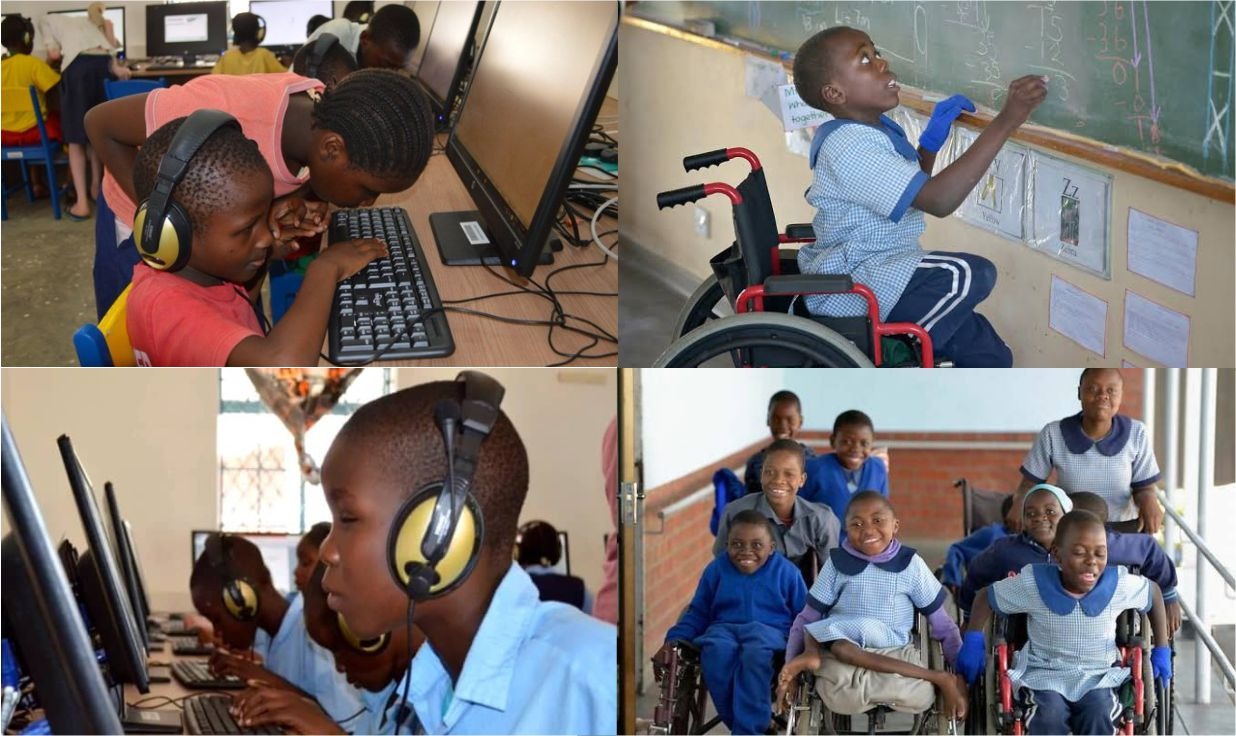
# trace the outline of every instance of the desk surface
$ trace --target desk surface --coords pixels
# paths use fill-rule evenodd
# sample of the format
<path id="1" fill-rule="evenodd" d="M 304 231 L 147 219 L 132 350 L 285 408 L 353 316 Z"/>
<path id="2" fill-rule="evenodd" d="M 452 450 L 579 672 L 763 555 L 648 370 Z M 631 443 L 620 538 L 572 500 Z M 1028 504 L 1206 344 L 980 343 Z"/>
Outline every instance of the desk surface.
<path id="1" fill-rule="evenodd" d="M 441 261 L 429 223 L 430 213 L 475 209 L 475 204 L 444 153 L 432 157 L 424 174 L 408 191 L 380 197 L 375 205 L 405 207 L 431 269 L 440 298 L 445 302 L 516 290 L 482 266 L 447 266 Z M 455 353 L 445 358 L 408 361 L 380 361 L 388 365 L 543 366 L 567 359 L 554 353 L 547 342 L 549 326 L 511 324 L 475 315 L 449 311 L 446 316 L 456 345 Z M 559 300 L 565 312 L 593 322 L 616 337 L 618 320 L 618 266 L 611 258 L 604 266 L 573 269 L 554 276 L 551 285 L 555 291 L 588 291 L 612 293 L 616 296 L 560 295 Z M 456 305 L 463 308 L 481 311 L 507 319 L 548 320 L 553 306 L 544 298 L 528 294 L 516 294 Z M 542 285 L 549 272 L 570 265 L 600 263 L 605 256 L 595 247 L 580 249 L 564 243 L 563 250 L 554 254 L 554 264 L 537 267 L 531 277 Z M 569 354 L 586 348 L 593 339 L 555 327 L 552 340 L 559 351 Z M 586 352 L 590 354 L 614 353 L 606 358 L 578 358 L 571 365 L 596 366 L 617 366 L 617 344 L 600 342 Z M 605 215 L 599 222 L 598 231 L 615 229 L 617 219 Z M 512 272 L 494 266 L 491 270 L 517 282 L 524 282 Z M 588 324 L 570 320 L 569 325 L 594 331 Z"/>

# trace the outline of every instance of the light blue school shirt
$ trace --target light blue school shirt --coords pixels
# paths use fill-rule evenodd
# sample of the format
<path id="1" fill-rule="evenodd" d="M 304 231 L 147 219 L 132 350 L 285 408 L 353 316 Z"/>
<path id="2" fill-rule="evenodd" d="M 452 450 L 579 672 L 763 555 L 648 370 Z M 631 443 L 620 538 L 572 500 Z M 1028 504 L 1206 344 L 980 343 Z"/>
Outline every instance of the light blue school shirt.
<path id="1" fill-rule="evenodd" d="M 359 690 L 347 683 L 345 676 L 335 669 L 334 654 L 309 639 L 304 620 L 304 598 L 298 594 L 290 604 L 275 635 L 270 641 L 265 660 L 266 668 L 314 697 L 330 717 L 338 723 L 353 716 L 363 709 Z"/>
<path id="2" fill-rule="evenodd" d="M 410 724 L 399 720 L 401 716 L 406 721 L 410 721 L 410 711 L 405 707 L 402 713 L 395 705 L 397 687 L 402 686 L 403 676 L 396 681 L 389 682 L 381 691 L 375 692 L 364 689 L 360 689 L 360 696 L 366 712 L 348 724 L 340 724 L 349 732 L 355 734 L 372 734 L 384 736 L 400 733 L 409 733 Z"/>
<path id="3" fill-rule="evenodd" d="M 407 701 L 414 711 L 414 731 L 430 734 L 616 734 L 617 721 L 617 627 L 589 616 L 564 603 L 539 601 L 537 588 L 523 569 L 513 562 L 494 595 L 469 650 L 455 686 L 430 643 L 423 644 L 412 661 Z"/>

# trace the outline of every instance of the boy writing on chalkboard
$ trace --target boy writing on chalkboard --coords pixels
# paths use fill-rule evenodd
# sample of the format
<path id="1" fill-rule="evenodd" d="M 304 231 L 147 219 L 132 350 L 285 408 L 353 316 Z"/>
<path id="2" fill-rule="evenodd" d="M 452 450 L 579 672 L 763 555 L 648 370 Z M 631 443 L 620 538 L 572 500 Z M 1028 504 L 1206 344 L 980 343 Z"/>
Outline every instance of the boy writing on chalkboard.
<path id="1" fill-rule="evenodd" d="M 802 273 L 846 273 L 876 292 L 882 321 L 917 322 L 930 333 L 937 354 L 960 367 L 1011 367 L 1012 353 L 985 317 L 972 311 L 992 290 L 997 275 L 989 260 L 968 253 L 924 252 L 917 241 L 924 228 L 923 212 L 944 218 L 960 206 L 991 163 L 1003 144 L 1047 95 L 1046 77 L 1026 76 L 1011 82 L 1003 108 L 965 153 L 938 174 L 931 175 L 936 155 L 962 110 L 974 111 L 974 104 L 957 94 L 937 104 L 915 150 L 900 127 L 882 113 L 899 105 L 898 81 L 866 33 L 849 27 L 834 27 L 815 34 L 798 49 L 793 66 L 795 86 L 803 101 L 836 117 L 818 128 L 808 155 L 814 179 L 805 196 L 817 210 L 813 223 L 817 242 L 801 249 L 797 258 Z M 807 306 L 812 313 L 840 316 L 858 313 L 853 295 L 809 296 Z"/>

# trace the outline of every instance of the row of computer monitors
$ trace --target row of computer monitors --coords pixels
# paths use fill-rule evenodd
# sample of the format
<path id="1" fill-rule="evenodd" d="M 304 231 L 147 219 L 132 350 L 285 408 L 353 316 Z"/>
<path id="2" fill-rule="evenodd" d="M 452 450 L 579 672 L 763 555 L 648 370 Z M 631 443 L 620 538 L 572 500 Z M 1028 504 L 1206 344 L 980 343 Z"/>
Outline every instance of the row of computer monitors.
<path id="1" fill-rule="evenodd" d="M 476 204 L 486 238 L 476 238 L 471 231 L 433 233 L 445 262 L 449 251 L 459 262 L 476 262 L 496 255 L 502 264 L 530 276 L 548 243 L 562 203 L 615 70 L 620 6 L 614 2 L 503 2 L 490 9 L 487 28 L 478 36 L 486 2 L 441 2 L 427 33 L 423 33 L 417 78 L 431 99 L 440 129 L 452 131 L 445 152 Z M 166 19 L 170 14 L 203 13 L 208 5 L 217 18 L 207 23 L 226 34 L 226 1 L 147 6 L 148 33 L 153 26 L 163 36 L 163 25 L 150 14 Z M 255 2 L 250 7 L 269 19 L 291 14 L 262 5 L 330 6 L 331 2 Z M 147 52 L 160 54 L 168 49 L 152 45 Z M 108 10 L 119 14 L 123 26 L 123 8 Z M 483 39 L 478 49 L 472 46 L 477 37 Z M 466 258 L 475 249 L 476 259 Z"/>

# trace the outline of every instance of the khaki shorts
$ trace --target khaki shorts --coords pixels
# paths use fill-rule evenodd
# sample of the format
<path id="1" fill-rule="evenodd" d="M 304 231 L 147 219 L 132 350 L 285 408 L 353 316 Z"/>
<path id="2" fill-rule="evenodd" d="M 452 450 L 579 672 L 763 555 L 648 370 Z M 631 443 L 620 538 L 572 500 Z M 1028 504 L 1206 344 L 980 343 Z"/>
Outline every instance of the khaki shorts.
<path id="1" fill-rule="evenodd" d="M 821 652 L 821 667 L 815 671 L 815 687 L 825 706 L 831 712 L 846 715 L 862 714 L 876 705 L 884 705 L 896 711 L 910 713 L 921 713 L 930 708 L 936 699 L 934 686 L 929 682 L 896 674 L 872 671 L 841 662 L 826 650 Z M 906 646 L 884 649 L 869 649 L 868 651 L 926 667 L 917 648 L 912 644 Z"/>

